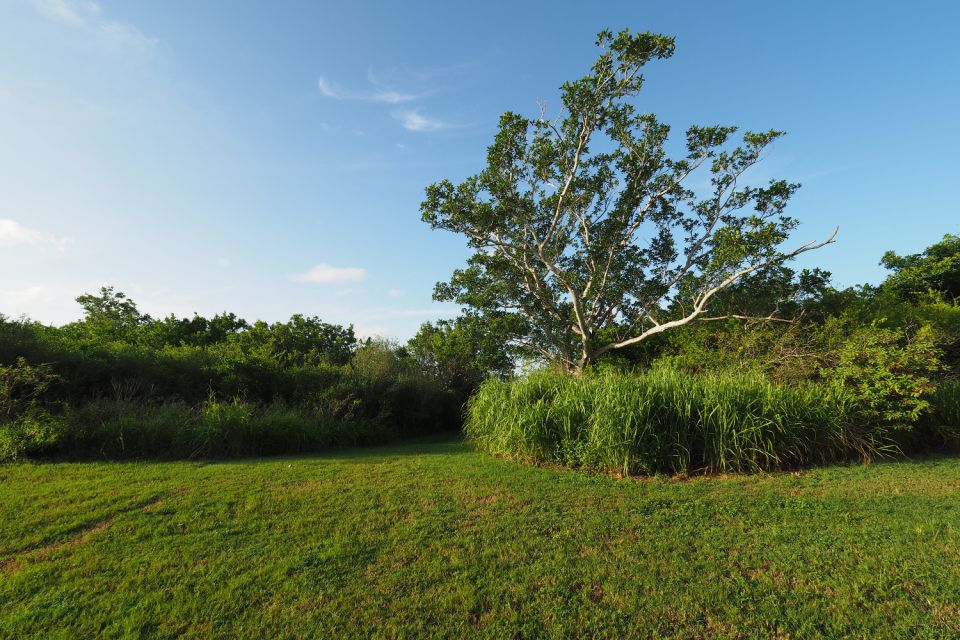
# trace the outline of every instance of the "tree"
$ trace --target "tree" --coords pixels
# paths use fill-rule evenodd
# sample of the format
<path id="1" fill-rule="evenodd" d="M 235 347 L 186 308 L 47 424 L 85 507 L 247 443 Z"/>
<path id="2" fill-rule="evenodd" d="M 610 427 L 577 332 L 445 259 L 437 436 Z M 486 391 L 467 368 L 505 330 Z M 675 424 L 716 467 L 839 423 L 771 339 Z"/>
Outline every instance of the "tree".
<path id="1" fill-rule="evenodd" d="M 493 375 L 505 377 L 513 371 L 513 363 L 501 338 L 501 330 L 484 319 L 471 316 L 462 316 L 453 321 L 441 320 L 435 323 L 423 323 L 418 332 L 407 344 L 407 349 L 420 370 L 431 372 L 452 387 L 466 393 L 472 392 L 486 377 Z"/>
<path id="2" fill-rule="evenodd" d="M 343 365 L 350 361 L 357 342 L 352 325 L 347 327 L 323 322 L 316 316 L 308 317 L 295 313 L 288 322 L 268 323 L 260 320 L 228 336 L 226 342 L 247 353 L 257 352 L 286 366 L 317 366 L 322 363 Z"/>
<path id="3" fill-rule="evenodd" d="M 215 315 L 209 319 L 195 313 L 191 318 L 179 318 L 172 314 L 148 325 L 148 341 L 151 346 L 158 348 L 164 345 L 170 345 L 209 346 L 225 342 L 230 335 L 236 334 L 249 328 L 248 322 L 232 313 L 225 312 Z"/>
<path id="4" fill-rule="evenodd" d="M 143 325 L 152 321 L 150 316 L 141 314 L 134 301 L 126 296 L 123 292 L 115 291 L 111 285 L 100 289 L 100 295 L 84 294 L 75 299 L 84 309 L 85 319 L 77 325 L 99 339 L 131 340 L 136 332 Z"/>
<path id="5" fill-rule="evenodd" d="M 478 314 L 510 314 L 519 328 L 511 338 L 521 347 L 573 370 L 588 366 L 604 353 L 632 345 L 664 331 L 710 316 L 716 295 L 748 276 L 762 274 L 801 254 L 831 243 L 837 231 L 824 242 L 811 242 L 788 251 L 778 249 L 798 223 L 782 213 L 798 185 L 775 179 L 764 187 L 743 186 L 743 176 L 783 132 L 744 133 L 740 147 L 729 144 L 736 126 L 691 126 L 686 133 L 686 156 L 673 160 L 666 152 L 669 128 L 651 114 L 640 113 L 631 102 L 643 85 L 642 67 L 651 60 L 671 57 L 675 39 L 658 34 L 602 31 L 597 37 L 602 53 L 588 74 L 561 87 L 562 111 L 551 121 L 542 103 L 539 117 L 531 119 L 508 111 L 500 119 L 499 130 L 487 154 L 487 168 L 456 186 L 447 179 L 429 186 L 421 208 L 423 220 L 433 227 L 465 235 L 473 252 L 465 269 L 456 270 L 449 282 L 437 284 L 435 299 L 456 301 Z M 710 171 L 710 187 L 700 194 L 689 184 L 701 168 Z"/>
<path id="6" fill-rule="evenodd" d="M 342 365 L 349 362 L 357 342 L 352 324 L 346 328 L 339 325 L 324 323 L 317 316 L 307 317 L 295 313 L 287 323 L 276 322 L 270 326 L 275 351 L 283 356 L 290 362 L 315 366 L 322 362 Z"/>
<path id="7" fill-rule="evenodd" d="M 951 301 L 960 298 L 960 236 L 946 234 L 942 241 L 926 248 L 922 253 L 909 255 L 901 257 L 892 251 L 885 252 L 880 264 L 893 272 L 883 284 L 882 288 L 893 292 L 902 299 L 915 301 L 921 296 L 931 293 L 940 295 Z"/>

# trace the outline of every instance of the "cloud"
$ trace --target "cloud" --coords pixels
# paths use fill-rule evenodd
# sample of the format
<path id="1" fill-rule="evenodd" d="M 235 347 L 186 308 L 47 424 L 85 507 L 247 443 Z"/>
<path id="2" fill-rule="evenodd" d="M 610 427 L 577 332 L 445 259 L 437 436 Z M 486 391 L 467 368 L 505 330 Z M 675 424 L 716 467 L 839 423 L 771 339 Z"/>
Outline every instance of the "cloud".
<path id="1" fill-rule="evenodd" d="M 326 97 L 342 101 L 352 101 L 373 102 L 397 105 L 418 101 L 437 92 L 435 87 L 426 86 L 426 82 L 441 72 L 415 72 L 408 69 L 388 72 L 386 79 L 369 69 L 367 73 L 368 88 L 361 90 L 346 89 L 326 76 L 319 76 L 317 80 L 319 91 Z M 425 115 L 420 108 L 409 108 L 394 110 L 390 115 L 409 131 L 418 132 L 430 132 L 459 126 Z M 398 88 L 412 85 L 417 90 L 413 91 Z"/>
<path id="2" fill-rule="evenodd" d="M 92 3 L 86 3 L 80 4 L 66 0 L 32 0 L 32 3 L 39 12 L 48 18 L 60 22 L 76 26 L 83 26 L 86 22 L 84 15 L 88 13 L 95 14 L 99 14 L 100 10 L 99 5 Z"/>
<path id="3" fill-rule="evenodd" d="M 362 325 L 354 327 L 354 332 L 357 337 L 361 339 L 371 338 L 376 339 L 381 338 L 386 338 L 390 336 L 390 332 L 382 326 L 365 326 Z"/>
<path id="4" fill-rule="evenodd" d="M 387 291 L 387 295 L 394 298 L 403 296 L 405 292 L 400 289 L 392 288 Z"/>
<path id="5" fill-rule="evenodd" d="M 346 288 L 336 292 L 335 295 L 338 297 L 344 297 L 358 295 L 364 293 L 363 289 L 350 288 Z"/>
<path id="6" fill-rule="evenodd" d="M 400 122 L 405 129 L 414 132 L 429 132 L 436 131 L 453 127 L 454 125 L 423 115 L 419 109 L 401 110 L 396 111 L 391 114 L 394 118 Z"/>
<path id="7" fill-rule="evenodd" d="M 348 100 L 378 102 L 393 104 L 398 104 L 418 99 L 422 94 L 405 93 L 391 88 L 379 86 L 375 90 L 361 91 L 352 91 L 346 90 L 324 76 L 319 76 L 318 81 L 318 88 L 324 96 L 338 100 Z"/>
<path id="8" fill-rule="evenodd" d="M 67 238 L 58 238 L 25 226 L 11 219 L 0 219 L 0 248 L 13 248 L 26 246 L 33 247 L 51 247 L 63 252 L 71 240 Z"/>
<path id="9" fill-rule="evenodd" d="M 362 268 L 352 267 L 335 267 L 325 263 L 320 263 L 304 273 L 292 275 L 292 279 L 298 282 L 325 284 L 352 282 L 360 282 L 364 280 L 366 276 L 366 270 Z"/>
<path id="10" fill-rule="evenodd" d="M 51 20 L 84 31 L 100 43 L 115 48 L 149 50 L 160 42 L 155 38 L 147 36 L 134 26 L 105 18 L 100 5 L 95 2 L 82 0 L 30 0 L 38 13 Z"/>
<path id="11" fill-rule="evenodd" d="M 340 100 L 345 98 L 342 90 L 324 77 L 320 76 L 318 79 L 318 87 L 323 95 L 332 98 Z"/>

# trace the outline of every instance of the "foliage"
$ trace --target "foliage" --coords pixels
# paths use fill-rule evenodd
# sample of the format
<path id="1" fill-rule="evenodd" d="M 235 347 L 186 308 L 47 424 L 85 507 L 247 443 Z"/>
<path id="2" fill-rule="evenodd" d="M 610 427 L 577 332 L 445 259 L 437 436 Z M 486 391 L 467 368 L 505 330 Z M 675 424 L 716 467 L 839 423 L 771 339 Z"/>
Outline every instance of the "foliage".
<path id="1" fill-rule="evenodd" d="M 891 250 L 885 253 L 881 261 L 882 265 L 893 272 L 883 285 L 884 289 L 891 291 L 901 298 L 914 300 L 931 292 L 942 295 L 949 300 L 960 298 L 960 236 L 946 234 L 942 241 L 926 248 L 922 253 L 904 256 L 900 256 Z"/>
<path id="2" fill-rule="evenodd" d="M 14 418 L 35 406 L 52 385 L 58 381 L 58 377 L 52 371 L 49 365 L 30 366 L 24 358 L 20 357 L 12 364 L 8 366 L 0 365 L 0 422 Z"/>
<path id="3" fill-rule="evenodd" d="M 819 381 L 823 361 L 831 361 L 828 350 L 822 344 L 824 334 L 800 323 L 742 322 L 733 318 L 722 322 L 688 325 L 666 336 L 655 353 L 646 356 L 656 364 L 691 373 L 703 373 L 723 371 L 749 371 L 761 374 L 778 383 L 791 384 Z"/>
<path id="4" fill-rule="evenodd" d="M 837 363 L 824 374 L 851 390 L 868 422 L 885 424 L 907 430 L 931 406 L 927 396 L 937 387 L 932 379 L 940 368 L 938 351 L 933 340 L 932 331 L 924 327 L 908 338 L 903 331 L 874 326 L 856 330 L 840 345 Z"/>
<path id="5" fill-rule="evenodd" d="M 59 378 L 45 365 L 29 366 L 23 358 L 18 358 L 14 364 L 7 366 L 0 364 L 0 461 L 16 460 L 43 453 L 55 447 L 63 437 L 64 427 L 62 419 L 50 413 L 42 402 L 44 395 Z"/>
<path id="6" fill-rule="evenodd" d="M 504 378 L 512 372 L 513 366 L 508 345 L 502 340 L 503 328 L 494 320 L 472 316 L 462 316 L 454 320 L 423 324 L 418 332 L 407 344 L 407 349 L 419 367 L 448 382 L 453 387 L 469 395 L 489 374 Z"/>
<path id="7" fill-rule="evenodd" d="M 10 419 L 0 422 L 0 462 L 14 461 L 46 454 L 56 449 L 63 442 L 66 432 L 66 426 L 62 417 L 50 413 L 44 409 L 35 407 Z"/>
<path id="8" fill-rule="evenodd" d="M 115 291 L 113 287 L 101 287 L 100 295 L 84 294 L 75 299 L 83 308 L 86 316 L 84 322 L 75 324 L 74 328 L 98 339 L 129 339 L 135 334 L 142 324 L 150 321 L 150 317 L 140 313 L 135 303 L 123 293 Z"/>
<path id="9" fill-rule="evenodd" d="M 784 253 L 778 249 L 798 223 L 783 213 L 798 185 L 775 179 L 763 187 L 745 186 L 743 176 L 783 132 L 745 132 L 739 147 L 728 143 L 737 129 L 731 126 L 691 126 L 686 133 L 685 155 L 675 160 L 667 154 L 669 127 L 650 114 L 640 113 L 632 102 L 644 84 L 643 68 L 650 61 L 672 57 L 675 39 L 658 34 L 603 31 L 597 37 L 603 51 L 588 74 L 561 87 L 562 110 L 555 120 L 505 113 L 487 156 L 487 168 L 456 186 L 447 180 L 428 186 L 422 208 L 422 219 L 433 227 L 464 235 L 473 252 L 466 269 L 456 270 L 450 282 L 437 285 L 435 298 L 459 302 L 480 315 L 509 315 L 513 321 L 511 338 L 528 352 L 572 370 L 586 367 L 606 352 L 628 346 L 713 313 L 717 294 L 752 274 L 765 277 L 792 257 L 830 243 L 810 243 Z M 709 171 L 709 187 L 704 191 L 690 187 L 701 168 Z"/>
<path id="10" fill-rule="evenodd" d="M 270 455 L 311 452 L 335 446 L 369 444 L 397 439 L 401 430 L 387 424 L 337 416 L 333 405 L 322 403 L 292 405 L 279 401 L 268 404 L 257 404 L 235 399 L 225 401 L 213 398 L 193 406 L 173 401 L 151 404 L 111 399 L 94 400 L 68 412 L 65 418 L 67 425 L 55 450 L 72 457 L 141 458 L 215 458 Z"/>
<path id="11" fill-rule="evenodd" d="M 870 459 L 888 449 L 892 443 L 881 427 L 865 433 L 855 425 L 856 403 L 848 393 L 835 385 L 774 385 L 761 376 L 741 374 L 694 376 L 660 368 L 639 375 L 606 371 L 590 373 L 577 377 L 546 371 L 507 383 L 489 379 L 469 402 L 466 432 L 479 447 L 489 452 L 535 462 L 551 462 L 627 475 L 665 472 L 767 470 L 793 467 L 854 456 Z"/>
<path id="12" fill-rule="evenodd" d="M 625 349 L 626 362 L 637 365 L 666 364 L 690 372 L 746 370 L 758 372 L 780 383 L 829 381 L 846 386 L 860 406 L 860 421 L 900 428 L 903 447 L 924 449 L 945 444 L 945 439 L 929 431 L 934 398 L 960 371 L 960 301 L 947 298 L 944 290 L 936 290 L 931 286 L 904 288 L 906 274 L 913 283 L 922 276 L 942 275 L 952 242 L 944 241 L 915 256 L 894 260 L 888 252 L 884 262 L 899 269 L 878 286 L 867 286 L 837 291 L 821 278 L 812 278 L 813 287 L 797 286 L 798 295 L 791 298 L 793 322 L 742 322 L 731 320 L 682 327 L 641 350 Z M 750 292 L 762 301 L 771 299 L 770 290 L 751 284 Z M 777 296 L 789 291 L 780 277 Z M 928 256 L 940 256 L 932 266 Z"/>
<path id="13" fill-rule="evenodd" d="M 418 367 L 407 351 L 395 345 L 371 342 L 358 346 L 352 328 L 325 323 L 314 317 L 294 316 L 287 322 L 248 322 L 231 314 L 177 320 L 173 315 L 158 321 L 139 313 L 134 301 L 106 286 L 99 296 L 87 295 L 78 298 L 87 312 L 84 320 L 61 327 L 49 327 L 25 320 L 0 319 L 0 461 L 38 456 L 159 457 L 213 457 L 303 452 L 339 445 L 377 442 L 452 429 L 460 424 L 460 407 L 468 393 L 441 376 Z"/>
<path id="14" fill-rule="evenodd" d="M 921 422 L 918 429 L 919 448 L 960 452 L 960 380 L 944 380 L 939 383 L 930 397 L 931 409 Z"/>

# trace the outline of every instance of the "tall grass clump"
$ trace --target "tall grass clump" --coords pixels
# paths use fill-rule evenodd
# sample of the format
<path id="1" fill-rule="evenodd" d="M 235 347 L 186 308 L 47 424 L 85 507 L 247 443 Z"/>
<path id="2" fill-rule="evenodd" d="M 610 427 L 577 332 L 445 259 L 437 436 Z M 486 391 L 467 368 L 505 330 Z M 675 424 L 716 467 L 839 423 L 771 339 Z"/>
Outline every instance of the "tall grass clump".
<path id="1" fill-rule="evenodd" d="M 550 462 L 620 474 L 678 473 L 699 470 L 718 472 L 780 469 L 856 456 L 870 459 L 892 446 L 892 440 L 879 428 L 868 431 L 856 428 L 856 404 L 842 387 L 827 384 L 777 385 L 756 373 L 693 375 L 659 367 L 645 373 L 633 374 L 611 371 L 589 372 L 577 377 L 554 372 L 540 372 L 512 381 L 488 380 L 467 404 L 466 433 L 479 447 L 491 453 L 533 462 Z"/>

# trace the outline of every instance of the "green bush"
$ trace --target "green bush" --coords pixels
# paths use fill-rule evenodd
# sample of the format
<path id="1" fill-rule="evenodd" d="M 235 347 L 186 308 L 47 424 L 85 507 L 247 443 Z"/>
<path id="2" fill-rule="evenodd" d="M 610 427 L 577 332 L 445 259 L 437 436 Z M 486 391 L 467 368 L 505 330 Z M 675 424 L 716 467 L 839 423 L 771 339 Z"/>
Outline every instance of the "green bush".
<path id="1" fill-rule="evenodd" d="M 67 411 L 68 437 L 61 453 L 73 457 L 91 456 L 113 458 L 125 458 L 177 456 L 188 456 L 199 416 L 196 408 L 179 401 L 158 402 L 149 404 L 127 399 L 95 399 Z"/>
<path id="2" fill-rule="evenodd" d="M 315 451 L 335 446 L 368 444 L 458 428 L 464 397 L 434 372 L 421 370 L 397 345 L 369 341 L 353 350 L 352 331 L 296 316 L 288 323 L 256 323 L 243 330 L 236 318 L 149 321 L 137 332 L 95 332 L 83 322 L 55 329 L 26 321 L 12 321 L 0 316 L 0 436 L 6 449 L 0 460 L 44 455 L 120 458 L 165 457 L 212 457 L 279 454 Z M 236 328 L 209 335 L 211 323 Z M 173 345 L 169 335 L 186 335 Z M 55 429 L 42 433 L 42 425 L 56 425 Z"/>
<path id="3" fill-rule="evenodd" d="M 659 367 L 644 374 L 626 374 L 608 370 L 575 377 L 555 372 L 541 372 L 510 382 L 487 380 L 468 404 L 466 432 L 479 447 L 492 453 L 535 462 L 551 462 L 627 475 L 662 472 L 721 471 L 780 469 L 855 456 L 869 459 L 893 447 L 888 433 L 880 428 L 867 432 L 855 428 L 856 405 L 849 392 L 834 384 L 777 386 L 761 376 L 749 374 L 690 375 Z"/>
<path id="4" fill-rule="evenodd" d="M 62 417 L 53 415 L 42 409 L 35 409 L 21 414 L 10 420 L 0 422 L 0 462 L 15 461 L 44 454 L 61 446 L 66 436 L 66 425 Z"/>
<path id="5" fill-rule="evenodd" d="M 65 435 L 65 424 L 59 416 L 51 414 L 43 403 L 44 395 L 59 379 L 47 365 L 30 366 L 22 356 L 9 366 L 0 365 L 0 462 L 17 460 L 45 453 L 61 445 Z"/>
<path id="6" fill-rule="evenodd" d="M 319 403 L 291 405 L 281 400 L 266 404 L 235 399 L 225 401 L 212 397 L 206 401 L 192 406 L 176 401 L 148 403 L 118 399 L 97 399 L 68 411 L 64 418 L 64 433 L 59 441 L 59 453 L 71 457 L 137 458 L 214 458 L 288 454 L 318 451 L 334 446 L 374 444 L 395 439 L 399 432 L 382 424 L 362 419 L 349 421 L 336 417 L 330 408 Z"/>
<path id="7" fill-rule="evenodd" d="M 918 448 L 931 448 L 935 450 L 947 449 L 955 452 L 960 451 L 960 380 L 945 380 L 940 382 L 930 397 L 931 410 L 919 425 Z"/>
<path id="8" fill-rule="evenodd" d="M 922 327 L 909 337 L 904 331 L 871 326 L 857 331 L 850 335 L 839 350 L 838 362 L 824 374 L 851 391 L 856 399 L 865 421 L 908 431 L 930 408 L 929 394 L 936 388 L 933 378 L 942 368 L 930 327 Z"/>
<path id="9" fill-rule="evenodd" d="M 30 366 L 24 357 L 19 357 L 9 366 L 0 365 L 0 421 L 11 420 L 25 412 L 33 411 L 50 387 L 59 381 L 59 377 L 53 373 L 49 365 Z"/>

